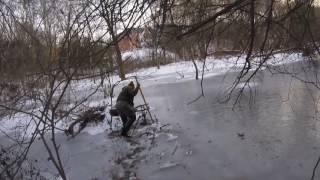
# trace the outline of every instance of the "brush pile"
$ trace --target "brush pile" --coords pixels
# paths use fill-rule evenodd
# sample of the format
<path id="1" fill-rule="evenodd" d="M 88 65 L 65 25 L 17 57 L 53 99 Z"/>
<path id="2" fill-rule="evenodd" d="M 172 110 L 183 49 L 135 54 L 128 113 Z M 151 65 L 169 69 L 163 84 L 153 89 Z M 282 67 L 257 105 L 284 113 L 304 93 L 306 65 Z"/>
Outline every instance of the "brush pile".
<path id="1" fill-rule="evenodd" d="M 106 107 L 102 106 L 98 107 L 94 107 L 87 110 L 80 114 L 78 118 L 70 124 L 68 128 L 64 131 L 67 136 L 71 135 L 73 137 L 81 132 L 89 123 L 93 123 L 97 124 L 101 122 L 105 119 L 105 113 L 104 111 Z M 75 130 L 76 125 L 78 125 L 77 132 L 74 132 Z"/>

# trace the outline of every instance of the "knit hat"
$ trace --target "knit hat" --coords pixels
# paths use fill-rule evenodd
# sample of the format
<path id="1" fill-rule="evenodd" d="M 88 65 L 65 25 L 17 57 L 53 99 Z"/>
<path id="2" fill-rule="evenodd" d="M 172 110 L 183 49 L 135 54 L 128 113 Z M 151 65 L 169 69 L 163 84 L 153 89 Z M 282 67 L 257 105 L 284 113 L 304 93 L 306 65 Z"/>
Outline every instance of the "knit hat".
<path id="1" fill-rule="evenodd" d="M 129 81 L 131 82 L 127 85 L 130 86 L 134 87 L 134 85 L 133 81 Z"/>

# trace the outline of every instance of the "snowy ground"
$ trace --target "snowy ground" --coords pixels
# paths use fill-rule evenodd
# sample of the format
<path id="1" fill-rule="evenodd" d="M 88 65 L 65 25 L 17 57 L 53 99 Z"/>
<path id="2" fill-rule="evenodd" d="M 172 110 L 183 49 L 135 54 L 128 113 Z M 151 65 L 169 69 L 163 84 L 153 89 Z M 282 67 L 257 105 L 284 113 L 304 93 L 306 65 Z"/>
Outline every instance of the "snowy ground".
<path id="1" fill-rule="evenodd" d="M 283 104 L 283 99 L 287 97 L 289 91 L 287 78 L 283 77 L 271 81 L 270 74 L 262 72 L 258 74 L 259 79 L 249 86 L 258 91 L 256 104 L 251 105 L 249 98 L 243 102 L 243 107 L 232 112 L 232 105 L 218 103 L 221 96 L 221 89 L 225 89 L 232 83 L 237 71 L 241 68 L 244 62 L 244 57 L 233 57 L 218 59 L 211 57 L 206 60 L 205 75 L 205 89 L 206 97 L 188 106 L 187 104 L 200 94 L 199 82 L 194 80 L 194 67 L 192 62 L 179 62 L 163 66 L 159 69 L 153 68 L 142 69 L 126 76 L 138 76 L 140 82 L 154 114 L 159 121 L 151 125 L 137 129 L 134 140 L 130 142 L 118 137 L 109 137 L 111 132 L 106 121 L 102 124 L 90 126 L 74 139 L 68 139 L 63 133 L 58 136 L 68 176 L 71 180 L 103 179 L 238 179 L 306 179 L 309 175 L 320 147 L 317 120 L 310 118 L 314 112 L 298 113 L 294 114 L 292 109 L 301 108 L 306 102 L 310 102 L 310 96 L 304 94 L 303 86 L 298 83 L 291 85 L 299 89 L 291 92 L 298 97 Z M 38 165 L 46 176 L 54 176 L 55 172 L 51 164 L 46 161 L 47 155 L 40 142 L 33 146 L 30 157 L 38 160 Z M 70 95 L 74 101 L 90 92 L 99 82 L 91 80 L 73 82 Z M 303 60 L 300 54 L 277 54 L 266 65 L 271 66 L 289 66 Z M 16 126 L 25 124 L 29 122 L 25 116 L 19 114 L 9 119 L 1 119 L 0 130 L 7 133 L 13 133 L 17 131 Z M 102 105 L 108 103 L 110 99 L 104 99 L 101 91 L 87 102 L 88 106 Z M 121 87 L 128 83 L 124 80 L 116 89 L 116 96 Z M 120 129 L 119 121 L 115 120 L 114 129 Z M 141 104 L 142 100 L 140 96 L 136 98 L 136 104 Z M 119 77 L 113 76 L 110 81 L 117 82 Z M 198 61 L 198 67 L 202 68 L 202 62 Z M 64 124 L 60 123 L 59 127 L 64 128 Z M 299 123 L 301 119 L 308 122 Z M 32 125 L 28 131 L 32 132 Z"/>
<path id="2" fill-rule="evenodd" d="M 151 59 L 152 58 L 152 54 L 154 50 L 151 48 L 138 48 L 140 49 L 135 49 L 127 51 L 122 53 L 122 59 L 125 60 L 137 60 L 146 61 Z M 174 59 L 175 58 L 175 54 L 171 52 L 167 51 L 166 52 L 166 57 Z M 157 54 L 161 54 L 164 52 L 160 49 L 158 49 L 157 52 Z"/>

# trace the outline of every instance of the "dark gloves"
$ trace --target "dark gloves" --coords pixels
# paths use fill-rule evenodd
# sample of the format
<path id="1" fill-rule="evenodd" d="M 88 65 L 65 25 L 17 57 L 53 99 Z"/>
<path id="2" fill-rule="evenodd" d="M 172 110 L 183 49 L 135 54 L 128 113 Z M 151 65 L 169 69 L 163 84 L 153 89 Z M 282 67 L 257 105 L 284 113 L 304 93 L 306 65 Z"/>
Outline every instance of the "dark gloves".
<path id="1" fill-rule="evenodd" d="M 140 83 L 137 82 L 137 89 L 141 88 L 140 87 Z"/>

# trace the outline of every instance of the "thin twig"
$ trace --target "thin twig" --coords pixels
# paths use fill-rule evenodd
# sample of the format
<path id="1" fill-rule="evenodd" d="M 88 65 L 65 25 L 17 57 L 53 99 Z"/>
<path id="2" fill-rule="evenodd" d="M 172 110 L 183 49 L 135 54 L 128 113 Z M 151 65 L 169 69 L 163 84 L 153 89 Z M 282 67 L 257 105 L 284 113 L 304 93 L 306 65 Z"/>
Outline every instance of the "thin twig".
<path id="1" fill-rule="evenodd" d="M 317 168 L 320 162 L 320 157 L 319 157 L 316 163 L 316 164 L 313 169 L 311 180 L 314 180 L 315 175 L 316 171 Z"/>

